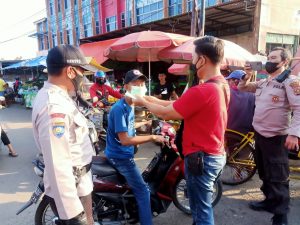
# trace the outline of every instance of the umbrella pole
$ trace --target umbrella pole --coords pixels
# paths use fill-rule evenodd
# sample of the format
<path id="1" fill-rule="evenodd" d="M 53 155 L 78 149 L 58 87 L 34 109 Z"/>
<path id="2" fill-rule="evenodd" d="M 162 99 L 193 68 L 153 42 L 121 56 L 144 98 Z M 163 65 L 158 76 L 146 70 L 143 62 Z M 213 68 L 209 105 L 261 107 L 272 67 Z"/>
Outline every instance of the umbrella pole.
<path id="1" fill-rule="evenodd" d="M 149 75 L 149 97 L 151 94 L 151 67 L 150 54 L 150 50 L 148 56 L 149 56 L 148 59 L 148 66 L 149 68 L 148 67 Z"/>

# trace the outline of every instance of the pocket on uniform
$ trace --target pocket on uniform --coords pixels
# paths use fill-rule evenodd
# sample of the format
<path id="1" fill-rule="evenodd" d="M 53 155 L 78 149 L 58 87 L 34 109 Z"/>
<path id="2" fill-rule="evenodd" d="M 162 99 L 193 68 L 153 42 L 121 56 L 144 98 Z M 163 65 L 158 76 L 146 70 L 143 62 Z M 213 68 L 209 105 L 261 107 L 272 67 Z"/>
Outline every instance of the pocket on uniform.
<path id="1" fill-rule="evenodd" d="M 272 182 L 284 182 L 288 180 L 289 174 L 289 167 L 288 162 L 285 162 L 281 160 L 271 160 L 269 163 L 267 170 L 266 179 L 267 179 Z"/>
<path id="2" fill-rule="evenodd" d="M 79 115 L 76 115 L 74 118 L 74 122 L 76 125 L 75 129 L 76 141 L 77 143 L 81 143 L 83 140 L 85 134 L 85 130 L 87 125 L 85 119 Z"/>

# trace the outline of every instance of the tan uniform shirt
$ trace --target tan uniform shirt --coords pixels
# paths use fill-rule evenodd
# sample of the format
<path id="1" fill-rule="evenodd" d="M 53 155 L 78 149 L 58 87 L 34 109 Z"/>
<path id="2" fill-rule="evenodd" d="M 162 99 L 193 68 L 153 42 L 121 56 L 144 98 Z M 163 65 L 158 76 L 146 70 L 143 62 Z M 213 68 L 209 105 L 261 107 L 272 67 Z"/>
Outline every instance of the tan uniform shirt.
<path id="1" fill-rule="evenodd" d="M 253 121 L 253 126 L 255 130 L 263 136 L 268 137 L 272 137 L 278 135 L 292 135 L 300 137 L 300 78 L 295 76 L 291 75 L 284 82 L 280 83 L 273 79 L 272 80 L 264 79 L 257 82 L 252 82 L 241 80 L 237 88 L 242 91 L 254 92 L 256 97 L 255 102 L 255 111 Z M 291 117 L 291 112 L 293 112 L 293 117 Z"/>
<path id="2" fill-rule="evenodd" d="M 34 101 L 32 116 L 33 130 L 35 140 L 39 150 L 42 152 L 44 158 L 45 166 L 44 176 L 45 194 L 55 199 L 55 202 L 61 219 L 69 219 L 74 217 L 83 211 L 83 207 L 78 196 L 85 196 L 92 192 L 93 186 L 90 172 L 83 176 L 76 187 L 75 177 L 73 174 L 73 167 L 81 167 L 90 163 L 94 152 L 88 134 L 87 122 L 85 118 L 78 110 L 74 101 L 69 96 L 67 92 L 59 87 L 45 81 L 44 87 L 39 92 Z"/>

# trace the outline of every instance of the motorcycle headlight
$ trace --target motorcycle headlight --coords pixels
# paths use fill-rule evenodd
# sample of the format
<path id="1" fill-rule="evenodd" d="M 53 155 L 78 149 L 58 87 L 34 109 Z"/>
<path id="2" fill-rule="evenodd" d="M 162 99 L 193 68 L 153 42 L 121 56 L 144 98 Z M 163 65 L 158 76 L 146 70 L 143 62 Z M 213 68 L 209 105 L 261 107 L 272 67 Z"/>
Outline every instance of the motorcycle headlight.
<path id="1" fill-rule="evenodd" d="M 37 167 L 35 165 L 34 169 L 34 173 L 35 172 L 37 176 L 42 177 L 43 177 L 43 171 L 42 171 Z"/>

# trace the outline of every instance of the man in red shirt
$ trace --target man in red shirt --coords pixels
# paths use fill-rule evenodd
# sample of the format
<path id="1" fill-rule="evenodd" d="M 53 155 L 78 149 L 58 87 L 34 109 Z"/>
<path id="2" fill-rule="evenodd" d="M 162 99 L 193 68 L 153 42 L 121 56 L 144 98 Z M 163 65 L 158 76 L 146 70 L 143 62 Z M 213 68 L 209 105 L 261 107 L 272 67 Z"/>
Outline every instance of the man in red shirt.
<path id="1" fill-rule="evenodd" d="M 97 105 L 101 107 L 105 107 L 108 102 L 108 96 L 110 95 L 114 97 L 119 99 L 123 97 L 122 96 L 119 92 L 114 90 L 109 86 L 105 84 L 106 82 L 106 77 L 104 72 L 102 71 L 97 71 L 94 76 L 95 78 L 95 82 L 90 88 L 90 95 L 92 99 L 94 107 L 96 105 Z"/>
<path id="2" fill-rule="evenodd" d="M 183 144 L 183 153 L 185 157 L 185 173 L 190 204 L 193 217 L 193 224 L 198 225 L 202 224 L 209 225 L 214 225 L 213 211 L 211 201 L 214 183 L 220 174 L 226 160 L 224 149 L 224 135 L 227 123 L 227 109 L 230 97 L 228 84 L 220 72 L 220 67 L 224 54 L 224 44 L 222 40 L 210 36 L 206 36 L 198 39 L 194 42 L 195 50 L 193 57 L 193 63 L 196 69 L 196 74 L 200 81 L 199 84 L 186 91 L 179 99 L 174 102 L 161 100 L 154 97 L 144 97 L 136 96 L 135 103 L 146 106 L 150 111 L 159 117 L 166 120 L 175 119 L 184 119 Z"/>

